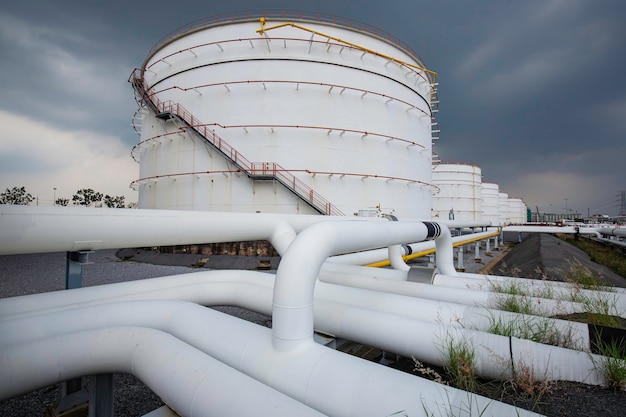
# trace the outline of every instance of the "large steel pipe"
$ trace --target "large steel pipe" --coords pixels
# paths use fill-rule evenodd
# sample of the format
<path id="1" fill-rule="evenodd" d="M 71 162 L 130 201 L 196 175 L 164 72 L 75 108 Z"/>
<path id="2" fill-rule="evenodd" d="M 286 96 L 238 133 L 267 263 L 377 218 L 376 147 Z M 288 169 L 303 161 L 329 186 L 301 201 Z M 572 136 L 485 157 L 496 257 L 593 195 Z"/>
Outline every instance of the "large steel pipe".
<path id="1" fill-rule="evenodd" d="M 9 205 L 0 205 L 0 255 L 44 252 L 71 251 L 176 245 L 199 243 L 214 243 L 253 240 L 269 240 L 279 253 L 283 254 L 297 233 L 310 225 L 322 221 L 361 221 L 385 222 L 387 220 L 352 217 L 289 215 L 262 213 L 203 212 L 197 211 L 123 209 L 69 207 L 52 207 Z"/>
<path id="2" fill-rule="evenodd" d="M 597 229 L 599 233 L 609 235 L 621 237 L 626 237 L 626 228 L 600 228 L 598 229 Z"/>
<path id="3" fill-rule="evenodd" d="M 443 288 L 437 285 L 427 284 L 399 279 L 380 279 L 384 277 L 392 276 L 389 269 L 382 273 L 375 268 L 362 267 L 351 265 L 339 265 L 328 262 L 324 265 L 320 273 L 320 280 L 330 283 L 384 292 L 472 306 L 479 306 L 487 308 L 497 309 L 503 295 L 485 289 L 469 288 L 461 286 Z M 563 300 L 556 300 L 539 297 L 526 297 L 533 309 L 539 314 L 549 316 L 559 314 L 570 314 L 584 311 L 584 306 L 579 303 Z M 402 274 L 406 275 L 405 271 L 394 271 L 397 276 Z M 436 275 L 434 283 L 436 284 L 436 279 L 440 275 Z M 452 280 L 457 276 L 453 276 L 449 278 Z"/>
<path id="4" fill-rule="evenodd" d="M 463 273 L 455 276 L 440 274 L 435 275 L 433 284 L 448 289 L 470 288 L 480 292 L 490 292 L 498 296 L 495 291 L 498 287 L 509 288 L 514 288 L 531 296 L 543 297 L 551 302 L 564 306 L 572 303 L 571 300 L 587 299 L 592 301 L 596 300 L 611 307 L 612 311 L 610 314 L 626 318 L 626 289 L 617 287 L 600 287 L 596 290 L 584 288 L 581 284 L 572 283 L 491 275 Z"/>
<path id="5" fill-rule="evenodd" d="M 225 305 L 240 306 L 269 315 L 271 314 L 271 300 L 274 283 L 274 274 L 254 271 L 221 270 L 219 271 L 206 271 L 104 285 L 20 296 L 0 299 L 0 322 L 33 315 L 50 313 L 61 310 L 115 301 L 148 300 L 177 300 L 193 302 L 203 305 Z"/>
<path id="6" fill-rule="evenodd" d="M 316 326 L 321 331 L 434 364 L 446 363 L 446 344 L 463 342 L 475 349 L 478 375 L 494 378 L 510 377 L 515 363 L 522 361 L 527 362 L 530 350 L 539 357 L 532 360 L 539 366 L 526 365 L 538 379 L 558 379 L 582 382 L 597 383 L 602 381 L 594 367 L 594 357 L 585 352 L 559 348 L 530 342 L 522 342 L 516 338 L 510 338 L 430 321 L 426 321 L 325 300 L 316 298 Z M 212 356 L 219 358 L 231 366 L 236 366 L 249 345 L 257 338 L 267 333 L 267 329 L 191 303 L 176 301 L 135 301 L 102 304 L 0 322 L 0 333 L 6 335 L 0 344 L 1 347 L 13 346 L 60 334 L 80 332 L 93 329 L 124 326 L 147 327 L 166 332 Z M 229 339 L 230 350 L 220 342 L 225 338 Z M 220 341 L 206 335 L 221 334 Z M 541 367 L 549 362 L 551 366 L 547 368 Z M 545 362 L 541 362 L 540 357 L 544 357 Z"/>
<path id="7" fill-rule="evenodd" d="M 253 379 L 167 334 L 157 330 L 133 327 L 112 327 L 61 334 L 3 347 L 0 351 L 0 379 L 6 383 L 0 384 L 0 398 L 6 399 L 24 392 L 88 374 L 123 372 L 133 374 L 145 383 L 171 407 L 181 415 L 187 417 L 212 415 L 237 417 L 257 415 L 278 416 L 323 416 L 319 412 Z"/>
<path id="8" fill-rule="evenodd" d="M 479 240 L 486 239 L 494 235 L 494 231 L 478 232 L 473 234 L 450 237 L 450 242 L 446 239 L 442 239 L 438 241 L 405 242 L 410 249 L 412 254 L 435 250 L 437 254 L 436 262 L 441 255 L 444 247 L 451 244 L 455 246 L 461 245 L 465 242 L 470 243 Z M 337 255 L 330 258 L 328 262 L 356 265 L 364 265 L 377 263 L 389 259 L 389 253 L 387 248 L 381 248 L 372 250 Z M 453 261 L 449 260 L 446 263 L 442 260 L 436 264 L 440 270 L 443 265 L 451 276 L 457 272 L 449 269 L 448 265 L 454 266 Z M 410 255 L 404 249 L 400 255 Z M 447 227 L 445 224 L 438 222 L 442 226 Z"/>
<path id="9" fill-rule="evenodd" d="M 162 301 L 146 301 L 105 304 L 73 310 L 61 311 L 41 317 L 19 319 L 2 327 L 2 332 L 18 329 L 9 344 L 0 348 L 1 357 L 12 361 L 21 350 L 28 357 L 46 349 L 46 344 L 30 346 L 54 332 L 67 335 L 84 334 L 97 326 L 105 330 L 120 326 L 153 327 L 172 334 L 176 338 L 302 402 L 328 415 L 339 416 L 349 415 L 368 416 L 388 415 L 403 409 L 410 415 L 424 415 L 426 410 L 456 409 L 460 407 L 476 407 L 476 411 L 488 410 L 484 415 L 507 415 L 512 412 L 519 412 L 523 415 L 535 415 L 491 400 L 419 378 L 338 352 L 313 343 L 288 351 L 274 349 L 269 329 L 189 303 Z M 79 356 L 76 371 L 93 371 L 85 362 L 89 358 L 97 362 L 101 361 L 99 350 L 90 357 L 88 346 L 67 344 L 66 350 L 81 349 L 83 356 Z M 18 367 L 8 367 L 0 374 L 8 380 L 22 369 Z M 29 368 L 35 375 L 42 363 L 36 362 Z M 115 341 L 100 340 L 102 350 Z M 72 371 L 64 370 L 58 378 L 74 375 Z M 156 385 L 165 383 L 161 374 Z M 175 347 L 165 344 L 164 352 Z M 131 338 L 129 345 L 134 346 L 137 341 Z M 23 376 L 26 381 L 31 377 L 30 372 Z M 60 369 L 55 368 L 50 374 L 58 373 Z M 113 372 L 109 368 L 95 370 Z M 48 374 L 45 366 L 39 371 Z M 64 359 L 60 368 L 65 370 Z M 139 379 L 146 380 L 141 373 Z"/>

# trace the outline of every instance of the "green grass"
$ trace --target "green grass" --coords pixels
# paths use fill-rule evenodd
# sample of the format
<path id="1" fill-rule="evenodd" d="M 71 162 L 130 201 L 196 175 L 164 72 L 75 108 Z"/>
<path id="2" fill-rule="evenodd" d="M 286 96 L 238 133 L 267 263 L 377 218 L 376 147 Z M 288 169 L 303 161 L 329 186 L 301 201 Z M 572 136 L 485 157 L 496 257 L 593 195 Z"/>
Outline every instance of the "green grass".
<path id="1" fill-rule="evenodd" d="M 571 261 L 567 270 L 565 273 L 566 277 L 565 281 L 574 285 L 571 294 L 571 300 L 582 304 L 586 313 L 581 316 L 585 322 L 592 324 L 610 327 L 621 327 L 621 319 L 617 307 L 617 295 L 613 286 L 594 274 L 578 262 Z"/>
<path id="2" fill-rule="evenodd" d="M 449 339 L 446 343 L 445 347 L 447 356 L 444 367 L 452 385 L 457 388 L 471 392 L 475 392 L 477 387 L 477 376 L 475 366 L 475 352 L 473 347 L 468 343 L 464 341 L 457 341 Z"/>
<path id="3" fill-rule="evenodd" d="M 596 263 L 603 265 L 609 268 L 614 272 L 625 278 L 626 278 L 626 257 L 619 253 L 618 249 L 590 240 L 584 239 L 575 240 L 572 236 L 560 234 L 556 236 L 582 250 L 589 255 L 591 260 Z"/>
<path id="4" fill-rule="evenodd" d="M 606 342 L 598 342 L 599 352 L 601 358 L 595 361 L 595 365 L 605 379 L 605 382 L 607 386 L 616 390 L 626 390 L 626 341 L 622 340 L 621 342 L 616 341 Z"/>
<path id="5" fill-rule="evenodd" d="M 490 290 L 499 294 L 496 298 L 496 308 L 500 310 L 529 315 L 539 315 L 533 305 L 533 300 L 528 292 L 528 289 L 523 285 L 523 281 L 521 278 L 520 281 L 504 281 L 506 282 L 492 281 L 489 282 Z"/>
<path id="6" fill-rule="evenodd" d="M 486 330 L 490 333 L 508 337 L 515 337 L 540 343 L 545 344 L 573 349 L 577 347 L 572 335 L 572 330 L 566 331 L 559 330 L 556 325 L 554 319 L 535 316 L 520 315 L 514 320 L 507 321 L 491 316 L 489 317 L 490 323 L 490 327 Z"/>

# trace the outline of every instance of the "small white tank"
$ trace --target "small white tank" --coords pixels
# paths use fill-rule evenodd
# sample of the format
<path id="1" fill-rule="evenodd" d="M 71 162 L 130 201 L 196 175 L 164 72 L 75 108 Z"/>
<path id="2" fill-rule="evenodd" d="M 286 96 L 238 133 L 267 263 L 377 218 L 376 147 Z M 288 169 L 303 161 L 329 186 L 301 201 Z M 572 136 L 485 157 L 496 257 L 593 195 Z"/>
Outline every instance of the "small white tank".
<path id="1" fill-rule="evenodd" d="M 508 215 L 510 223 L 515 224 L 521 224 L 526 222 L 526 206 L 521 198 L 512 197 L 508 199 L 508 209 L 509 213 Z"/>
<path id="2" fill-rule="evenodd" d="M 495 183 L 482 183 L 481 195 L 482 197 L 482 220 L 491 222 L 493 226 L 500 225 L 499 206 L 499 185 Z"/>
<path id="3" fill-rule="evenodd" d="M 446 220 L 451 219 L 453 213 L 454 220 L 475 221 L 482 221 L 482 189 L 481 168 L 475 165 L 470 164 L 448 163 L 440 163 L 433 166 L 433 171 L 432 176 L 434 185 L 439 188 L 433 199 L 432 219 Z"/>
<path id="4" fill-rule="evenodd" d="M 499 207 L 499 213 L 500 225 L 505 226 L 511 223 L 510 216 L 510 212 L 508 199 L 509 199 L 508 193 L 500 192 L 498 193 Z"/>

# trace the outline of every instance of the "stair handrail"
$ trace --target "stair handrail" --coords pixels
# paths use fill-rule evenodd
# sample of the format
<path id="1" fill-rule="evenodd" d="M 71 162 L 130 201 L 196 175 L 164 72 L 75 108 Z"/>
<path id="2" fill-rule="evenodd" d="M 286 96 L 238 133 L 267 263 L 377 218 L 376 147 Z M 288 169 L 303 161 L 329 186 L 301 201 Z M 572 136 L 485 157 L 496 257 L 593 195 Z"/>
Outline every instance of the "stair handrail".
<path id="1" fill-rule="evenodd" d="M 131 82 L 138 94 L 140 100 L 153 109 L 157 113 L 169 113 L 175 115 L 185 122 L 189 127 L 195 131 L 245 172 L 251 178 L 271 177 L 278 181 L 322 214 L 338 216 L 345 216 L 343 212 L 293 174 L 275 162 L 251 162 L 237 150 L 215 133 L 214 129 L 208 129 L 206 125 L 199 120 L 179 103 L 170 100 L 162 101 L 156 96 L 148 94 L 143 79 L 137 76 L 137 68 L 131 76 Z"/>

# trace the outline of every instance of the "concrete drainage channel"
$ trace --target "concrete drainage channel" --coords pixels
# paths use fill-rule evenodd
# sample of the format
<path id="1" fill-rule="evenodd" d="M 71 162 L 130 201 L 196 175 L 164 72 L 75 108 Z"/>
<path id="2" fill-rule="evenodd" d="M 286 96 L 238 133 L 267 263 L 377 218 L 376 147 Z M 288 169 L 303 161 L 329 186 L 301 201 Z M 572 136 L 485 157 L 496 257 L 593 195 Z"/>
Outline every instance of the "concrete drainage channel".
<path id="1" fill-rule="evenodd" d="M 419 221 L 395 222 L 327 217 L 133 210 L 104 210 L 4 206 L 0 210 L 0 254 L 61 251 L 83 251 L 129 246 L 175 245 L 210 240 L 215 241 L 268 239 L 283 258 L 276 274 L 250 271 L 212 271 L 4 299 L 0 301 L 0 333 L 7 335 L 0 347 L 0 379 L 13 382 L 0 387 L 1 399 L 82 375 L 127 372 L 135 374 L 180 415 L 275 415 L 388 416 L 400 412 L 410 416 L 429 415 L 429 411 L 448 414 L 467 409 L 469 415 L 536 415 L 530 412 L 363 360 L 315 342 L 315 330 L 401 355 L 420 355 L 441 361 L 441 353 L 432 348 L 441 332 L 461 338 L 472 337 L 476 345 L 490 347 L 478 353 L 483 375 L 501 378 L 504 370 L 494 364 L 494 352 L 516 352 L 542 371 L 549 369 L 549 376 L 577 381 L 584 372 L 586 382 L 599 382 L 587 354 L 554 347 L 542 348 L 531 342 L 499 337 L 476 330 L 465 330 L 386 312 L 375 306 L 352 305 L 332 300 L 334 290 L 387 296 L 386 291 L 375 291 L 324 282 L 324 266 L 333 255 L 429 240 L 437 242 L 437 270 L 452 274 L 452 246 L 446 225 Z M 236 305 L 273 316 L 271 330 L 203 307 L 207 305 Z M 384 283 L 416 284 L 391 278 Z M 363 275 L 363 281 L 381 279 Z"/>

